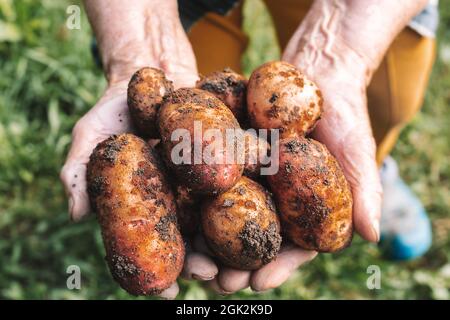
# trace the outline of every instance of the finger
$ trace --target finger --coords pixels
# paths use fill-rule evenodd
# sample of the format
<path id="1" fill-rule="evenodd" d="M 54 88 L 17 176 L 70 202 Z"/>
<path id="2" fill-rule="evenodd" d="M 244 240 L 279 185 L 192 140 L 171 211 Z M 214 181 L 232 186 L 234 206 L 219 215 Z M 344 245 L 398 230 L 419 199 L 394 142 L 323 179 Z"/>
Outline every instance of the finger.
<path id="1" fill-rule="evenodd" d="M 170 300 L 175 299 L 178 294 L 179 290 L 179 287 L 177 283 L 175 281 L 171 286 L 158 295 L 161 298 Z"/>
<path id="2" fill-rule="evenodd" d="M 74 221 L 79 221 L 90 212 L 90 205 L 87 193 L 86 192 L 87 185 L 86 180 L 86 165 L 83 163 L 75 164 L 77 163 L 68 163 L 64 165 L 61 171 L 60 178 L 65 188 L 68 199 L 68 209 L 70 217 Z"/>
<path id="3" fill-rule="evenodd" d="M 301 265 L 313 259 L 317 254 L 317 252 L 304 250 L 297 247 L 288 246 L 282 249 L 275 260 L 272 261 L 260 269 L 254 272 L 250 280 L 251 288 L 255 291 L 263 291 L 278 287 L 287 280 L 294 271 Z"/>
<path id="4" fill-rule="evenodd" d="M 65 164 L 62 169 L 60 174 L 60 178 L 63 183 L 68 199 L 69 206 L 68 209 L 70 216 L 73 221 L 78 221 L 87 215 L 90 211 L 89 199 L 87 194 L 86 167 L 90 155 L 97 144 L 111 135 L 131 131 L 129 123 L 126 101 L 126 97 L 123 94 L 113 98 L 104 97 L 101 104 L 98 104 L 93 108 L 81 119 L 76 124 L 72 132 L 72 143 Z"/>
<path id="5" fill-rule="evenodd" d="M 215 278 L 214 279 L 207 282 L 206 281 L 206 286 L 210 289 L 217 293 L 221 295 L 227 295 L 232 293 L 233 292 L 228 292 L 226 291 L 219 285 L 218 280 L 219 279 Z"/>
<path id="6" fill-rule="evenodd" d="M 365 239 L 376 243 L 379 239 L 379 223 L 381 212 L 382 191 L 378 168 L 376 162 L 376 147 L 367 113 L 363 107 L 366 103 L 362 100 L 357 100 L 352 104 L 360 106 L 360 109 L 328 108 L 326 114 L 318 124 L 314 133 L 316 138 L 327 146 L 331 153 L 335 156 L 342 168 L 345 176 L 350 185 L 353 197 L 353 218 L 356 231 Z M 336 128 L 342 128 L 337 135 Z"/>
<path id="7" fill-rule="evenodd" d="M 183 269 L 182 273 L 182 277 L 189 280 L 190 279 L 205 281 L 213 279 L 218 273 L 218 269 L 216 265 L 213 260 L 209 257 L 201 253 L 197 252 L 191 252 L 186 255 Z"/>
<path id="8" fill-rule="evenodd" d="M 348 134 L 341 144 L 339 150 L 329 149 L 335 156 L 342 167 L 345 176 L 351 187 L 353 198 L 353 216 L 355 229 L 364 239 L 374 242 L 378 242 L 380 233 L 379 229 L 379 225 L 381 210 L 382 190 L 378 168 L 375 159 L 376 149 L 375 142 L 371 134 L 362 130 L 354 130 Z"/>
<path id="9" fill-rule="evenodd" d="M 382 190 L 379 173 L 375 159 L 375 144 L 373 141 L 372 152 L 361 152 L 357 161 L 351 157 L 351 153 L 341 155 L 343 165 L 344 173 L 351 186 L 353 197 L 353 215 L 355 230 L 365 239 L 374 242 L 378 242 L 380 235 L 380 223 L 382 194 Z M 353 143 L 353 147 L 357 148 L 357 142 L 348 138 L 348 143 Z"/>
<path id="10" fill-rule="evenodd" d="M 73 221 L 78 221 L 87 215 L 90 211 L 89 199 L 87 193 L 86 170 L 90 154 L 99 141 L 100 142 L 104 137 L 92 135 L 87 121 L 80 120 L 75 126 L 72 133 L 72 143 L 65 164 L 62 169 L 60 174 L 60 178 L 65 188 L 69 206 L 68 209 L 70 216 Z"/>
<path id="11" fill-rule="evenodd" d="M 353 215 L 355 230 L 365 239 L 372 242 L 378 242 L 380 239 L 380 222 L 381 208 L 382 192 L 381 185 L 370 183 L 366 186 L 363 183 L 360 182 L 351 184 L 354 204 L 353 205 L 354 211 Z M 377 169 L 373 169 L 374 172 Z"/>
<path id="12" fill-rule="evenodd" d="M 223 291 L 231 293 L 244 289 L 248 287 L 250 282 L 251 272 L 246 270 L 239 270 L 231 268 L 223 267 L 225 268 L 221 268 L 218 278 L 218 284 L 222 289 Z"/>

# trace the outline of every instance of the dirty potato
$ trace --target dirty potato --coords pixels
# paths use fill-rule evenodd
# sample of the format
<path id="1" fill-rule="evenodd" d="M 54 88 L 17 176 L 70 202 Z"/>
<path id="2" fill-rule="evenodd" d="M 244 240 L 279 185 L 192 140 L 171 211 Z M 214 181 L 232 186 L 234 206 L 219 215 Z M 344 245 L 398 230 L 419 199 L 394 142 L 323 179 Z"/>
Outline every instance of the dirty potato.
<path id="1" fill-rule="evenodd" d="M 173 191 L 175 199 L 177 206 L 177 219 L 180 230 L 183 236 L 190 236 L 195 233 L 198 229 L 200 220 L 200 198 L 193 193 L 191 189 L 182 185 L 177 182 L 175 178 L 169 176 L 169 182 L 172 186 Z M 164 160 L 162 144 L 160 143 L 154 143 L 154 148 L 158 155 Z"/>
<path id="2" fill-rule="evenodd" d="M 221 71 L 217 71 L 203 77 L 197 82 L 196 87 L 207 91 L 213 94 L 223 102 L 232 112 L 242 127 L 247 127 L 247 111 L 246 102 L 247 80 L 245 77 L 235 72 L 229 68 L 226 68 Z"/>
<path id="3" fill-rule="evenodd" d="M 141 139 L 131 134 L 124 134 L 113 136 L 97 145 L 90 158 L 87 170 L 88 191 L 92 207 L 96 211 L 106 251 L 106 259 L 113 277 L 125 290 L 134 295 L 145 295 L 158 294 L 172 284 L 181 272 L 185 255 L 183 240 L 177 227 L 176 204 L 165 175 L 164 169 L 154 150 Z"/>
<path id="4" fill-rule="evenodd" d="M 281 241 L 279 220 L 271 197 L 268 191 L 257 183 L 243 176 L 233 188 L 213 199 L 206 200 L 202 206 L 202 230 L 208 246 L 221 262 L 228 266 L 239 269 L 248 270 L 258 269 L 275 258 L 280 248 Z"/>
<path id="5" fill-rule="evenodd" d="M 278 173 L 267 177 L 270 187 L 274 194 L 281 221 L 283 231 L 289 239 L 304 249 L 316 250 L 320 252 L 333 252 L 338 251 L 350 245 L 352 237 L 352 197 L 349 186 L 337 161 L 329 152 L 323 144 L 308 138 L 299 137 L 283 139 L 279 143 L 280 152 Z"/>
<path id="6" fill-rule="evenodd" d="M 171 81 L 167 80 L 163 71 L 155 68 L 145 67 L 135 72 L 128 85 L 127 97 L 127 101 L 131 118 L 134 125 L 141 136 L 148 138 L 158 138 L 159 136 L 156 120 L 158 111 L 164 96 L 173 90 L 173 85 Z"/>
<path id="7" fill-rule="evenodd" d="M 182 185 L 178 185 L 175 189 L 174 193 L 177 206 L 177 217 L 181 232 L 185 236 L 189 236 L 193 234 L 198 230 L 200 222 L 200 198 L 196 197 L 189 188 Z"/>
<path id="8" fill-rule="evenodd" d="M 285 62 L 277 61 L 264 64 L 255 70 L 250 77 L 247 90 L 247 102 L 248 114 L 252 127 L 264 129 L 279 129 L 281 137 L 288 137 L 293 134 L 298 135 L 303 135 L 309 133 L 314 127 L 322 112 L 323 99 L 320 91 L 314 83 L 306 78 L 301 72 L 292 65 Z"/>
<path id="9" fill-rule="evenodd" d="M 255 132 L 249 131 L 245 131 L 244 134 L 245 152 L 244 175 L 255 180 L 260 179 L 261 167 L 262 165 L 261 160 L 270 150 L 270 144 L 263 138 L 258 136 Z"/>
<path id="10" fill-rule="evenodd" d="M 226 138 L 226 130 L 240 130 L 239 124 L 229 109 L 218 99 L 210 93 L 199 89 L 183 88 L 175 91 L 167 96 L 159 112 L 159 128 L 164 156 L 166 161 L 179 182 L 190 189 L 194 194 L 211 195 L 217 195 L 229 189 L 235 184 L 242 174 L 244 164 L 239 164 L 235 156 L 230 161 L 226 161 L 227 157 Z M 206 134 L 216 132 L 223 143 L 217 141 L 213 137 Z M 229 150 L 236 150 L 238 143 L 234 140 Z"/>

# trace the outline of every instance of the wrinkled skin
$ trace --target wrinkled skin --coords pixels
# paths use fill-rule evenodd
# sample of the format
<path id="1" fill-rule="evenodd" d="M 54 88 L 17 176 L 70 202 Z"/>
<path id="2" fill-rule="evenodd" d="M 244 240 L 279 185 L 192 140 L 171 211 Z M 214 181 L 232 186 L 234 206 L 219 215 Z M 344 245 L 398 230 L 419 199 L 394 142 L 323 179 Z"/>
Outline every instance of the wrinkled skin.
<path id="1" fill-rule="evenodd" d="M 324 145 L 314 140 L 301 137 L 284 139 L 279 141 L 280 148 L 279 167 L 278 173 L 267 177 L 271 189 L 274 193 L 284 232 L 292 242 L 305 249 L 323 252 L 336 252 L 350 245 L 352 237 L 352 196 L 347 182 L 337 162 Z"/>
<path id="2" fill-rule="evenodd" d="M 118 136 L 113 136 L 97 145 L 90 157 L 87 169 L 88 190 L 91 203 L 96 212 L 101 227 L 108 265 L 113 277 L 125 290 L 134 295 L 150 295 L 159 294 L 173 284 L 181 272 L 185 253 L 183 240 L 177 226 L 176 205 L 162 162 L 154 150 L 141 139 L 131 134 L 123 134 Z"/>
<path id="3" fill-rule="evenodd" d="M 242 270 L 256 270 L 268 263 L 276 257 L 281 245 L 280 225 L 272 198 L 268 191 L 257 183 L 243 176 L 231 189 L 212 199 L 204 200 L 201 217 L 203 234 L 208 245 L 218 259 L 227 266 Z"/>

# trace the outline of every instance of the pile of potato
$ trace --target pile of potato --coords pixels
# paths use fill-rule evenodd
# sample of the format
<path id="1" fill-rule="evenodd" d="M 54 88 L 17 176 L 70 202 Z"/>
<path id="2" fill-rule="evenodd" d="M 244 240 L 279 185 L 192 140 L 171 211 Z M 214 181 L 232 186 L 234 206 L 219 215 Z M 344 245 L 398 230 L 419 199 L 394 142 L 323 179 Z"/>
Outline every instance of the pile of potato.
<path id="1" fill-rule="evenodd" d="M 290 241 L 303 248 L 323 252 L 335 252 L 349 245 L 352 238 L 352 199 L 348 184 L 337 162 L 324 145 L 305 136 L 313 130 L 322 113 L 323 98 L 317 86 L 292 65 L 284 62 L 269 62 L 255 70 L 248 81 L 242 76 L 228 69 L 202 77 L 195 87 L 175 90 L 162 71 L 152 68 L 139 69 L 131 78 L 128 89 L 128 107 L 138 135 L 127 133 L 108 138 L 97 146 L 90 157 L 87 174 L 90 201 L 100 223 L 109 267 L 114 279 L 129 293 L 137 295 L 157 294 L 171 285 L 181 273 L 185 252 L 184 239 L 197 232 L 202 232 L 208 246 L 222 264 L 235 268 L 249 270 L 257 269 L 275 259 L 283 241 Z M 246 141 L 258 141 L 257 150 L 245 149 L 247 163 L 204 164 L 175 164 L 170 156 L 178 144 L 171 137 L 176 129 L 185 128 L 193 137 L 195 121 L 202 121 L 202 130 L 215 129 L 223 133 L 228 129 L 280 129 L 278 171 L 275 175 L 260 176 L 260 165 L 247 160 L 259 150 L 264 152 L 271 147 L 266 140 L 246 132 L 244 136 Z M 207 148 L 209 141 L 203 141 L 199 148 Z M 191 139 L 192 150 L 199 146 Z M 160 144 L 147 143 L 159 138 Z M 226 155 L 226 149 L 218 150 Z"/>

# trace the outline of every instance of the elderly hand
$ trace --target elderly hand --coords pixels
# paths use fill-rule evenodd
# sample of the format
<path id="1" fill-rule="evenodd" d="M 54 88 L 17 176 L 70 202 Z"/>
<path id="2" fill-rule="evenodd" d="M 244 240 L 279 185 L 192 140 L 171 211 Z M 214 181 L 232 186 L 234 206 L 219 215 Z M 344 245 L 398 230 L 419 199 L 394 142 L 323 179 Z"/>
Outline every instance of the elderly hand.
<path id="1" fill-rule="evenodd" d="M 340 164 L 351 187 L 354 201 L 353 215 L 355 228 L 358 233 L 367 240 L 375 242 L 379 240 L 379 226 L 381 199 L 381 188 L 375 156 L 375 144 L 371 129 L 366 103 L 366 80 L 364 63 L 353 53 L 346 48 L 336 52 L 331 61 L 329 56 L 324 59 L 310 59 L 314 55 L 311 50 L 299 51 L 288 46 L 282 59 L 295 65 L 317 84 L 322 92 L 324 100 L 324 113 L 313 133 L 313 137 L 325 144 Z M 290 244 L 285 244 L 276 259 L 260 269 L 252 272 L 220 267 L 218 277 L 210 282 L 211 287 L 220 294 L 228 294 L 250 286 L 254 291 L 262 291 L 277 287 L 287 280 L 296 269 L 316 256 L 316 252 L 304 250 Z M 198 251 L 207 252 L 206 248 L 202 248 L 202 242 L 198 242 Z"/>
<path id="2" fill-rule="evenodd" d="M 356 231 L 364 238 L 369 241 L 375 242 L 379 241 L 379 224 L 381 209 L 382 190 L 376 160 L 376 146 L 370 123 L 367 106 L 366 88 L 370 77 L 371 70 L 366 61 L 359 54 L 337 38 L 329 39 L 317 36 L 315 41 L 310 41 L 307 45 L 301 46 L 304 38 L 310 36 L 300 30 L 295 33 L 284 52 L 283 59 L 296 66 L 318 85 L 323 94 L 324 102 L 324 112 L 322 117 L 313 133 L 313 137 L 325 144 L 338 161 L 350 185 L 353 196 L 353 218 Z M 322 46 L 324 42 L 330 41 L 330 46 L 324 50 Z"/>

